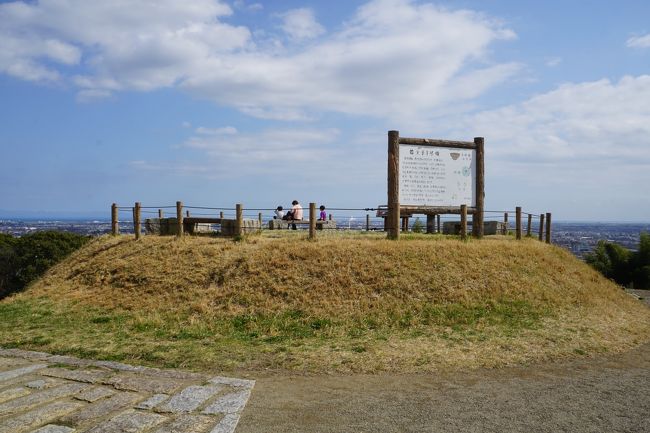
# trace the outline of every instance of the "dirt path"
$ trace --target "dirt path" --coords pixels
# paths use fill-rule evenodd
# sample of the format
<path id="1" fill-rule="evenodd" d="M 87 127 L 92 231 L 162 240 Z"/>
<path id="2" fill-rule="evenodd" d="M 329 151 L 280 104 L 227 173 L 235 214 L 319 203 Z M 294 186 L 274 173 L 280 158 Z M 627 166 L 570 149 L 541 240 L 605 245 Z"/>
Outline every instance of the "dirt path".
<path id="1" fill-rule="evenodd" d="M 554 432 L 650 432 L 650 343 L 628 353 L 583 360 L 534 366 L 441 375 L 277 377 L 259 379 L 237 429 L 237 433 L 312 432 Z"/>

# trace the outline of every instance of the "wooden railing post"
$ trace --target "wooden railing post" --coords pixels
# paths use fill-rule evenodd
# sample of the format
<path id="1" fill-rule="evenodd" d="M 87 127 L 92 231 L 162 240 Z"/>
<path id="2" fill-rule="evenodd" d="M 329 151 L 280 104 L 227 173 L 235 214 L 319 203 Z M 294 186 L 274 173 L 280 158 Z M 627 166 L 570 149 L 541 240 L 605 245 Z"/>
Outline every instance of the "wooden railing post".
<path id="1" fill-rule="evenodd" d="M 482 238 L 484 235 L 484 191 L 485 187 L 484 176 L 484 137 L 474 137 L 474 143 L 476 146 L 476 195 L 475 212 L 472 217 L 473 225 L 473 235 L 477 238 Z"/>
<path id="2" fill-rule="evenodd" d="M 118 215 L 119 211 L 118 207 L 116 203 L 111 204 L 111 232 L 113 236 L 118 235 L 119 233 L 119 217 Z"/>
<path id="3" fill-rule="evenodd" d="M 545 215 L 541 213 L 539 219 L 540 217 L 539 230 L 538 237 L 539 241 L 543 241 L 544 231 Z"/>
<path id="4" fill-rule="evenodd" d="M 241 236 L 242 234 L 243 220 L 243 208 L 242 204 L 238 203 L 236 205 L 236 214 L 235 231 L 235 235 L 237 236 Z"/>
<path id="5" fill-rule="evenodd" d="M 460 231 L 460 235 L 462 240 L 466 240 L 467 238 L 467 205 L 463 204 L 460 207 L 461 224 Z"/>
<path id="6" fill-rule="evenodd" d="M 531 236 L 532 226 L 532 214 L 528 213 L 527 230 L 527 235 L 525 236 L 529 237 Z"/>
<path id="7" fill-rule="evenodd" d="M 259 230 L 262 231 L 262 227 L 263 219 L 262 212 L 259 212 L 258 214 Z"/>
<path id="8" fill-rule="evenodd" d="M 158 218 L 161 219 L 163 218 L 163 211 L 162 209 L 158 209 Z"/>
<path id="9" fill-rule="evenodd" d="M 136 202 L 134 208 L 134 228 L 135 238 L 136 240 L 140 239 L 141 233 L 141 204 L 140 202 Z"/>
<path id="10" fill-rule="evenodd" d="M 522 208 L 518 206 L 517 208 L 516 206 L 516 238 L 517 240 L 521 240 L 522 234 Z"/>
<path id="11" fill-rule="evenodd" d="M 369 232 L 370 230 L 370 215 L 368 214 L 366 214 L 366 231 Z"/>
<path id="12" fill-rule="evenodd" d="M 220 219 L 223 219 L 224 217 L 224 212 L 222 211 L 220 211 Z"/>
<path id="13" fill-rule="evenodd" d="M 392 130 L 388 132 L 388 212 L 387 216 L 388 222 L 388 238 L 394 240 L 399 240 L 400 234 L 400 216 L 399 193 L 399 131 Z"/>
<path id="14" fill-rule="evenodd" d="M 431 234 L 435 232 L 435 221 L 436 215 L 432 214 L 427 214 L 426 227 L 426 232 L 427 234 Z"/>
<path id="15" fill-rule="evenodd" d="M 177 201 L 176 204 L 176 214 L 178 228 L 177 233 L 177 237 L 182 237 L 184 232 L 183 213 L 183 204 L 181 201 Z"/>
<path id="16" fill-rule="evenodd" d="M 550 244 L 551 242 L 551 213 L 546 213 L 546 235 L 545 233 L 546 239 L 546 243 Z"/>
<path id="17" fill-rule="evenodd" d="M 316 204 L 310 201 L 309 206 L 309 239 L 313 239 L 315 238 L 316 230 Z"/>
<path id="18" fill-rule="evenodd" d="M 189 218 L 190 216 L 190 211 L 188 210 L 186 210 L 186 217 Z"/>
<path id="19" fill-rule="evenodd" d="M 441 233 L 441 217 L 439 213 L 437 216 L 436 214 L 436 218 L 437 224 L 436 222 L 437 228 L 437 233 Z"/>

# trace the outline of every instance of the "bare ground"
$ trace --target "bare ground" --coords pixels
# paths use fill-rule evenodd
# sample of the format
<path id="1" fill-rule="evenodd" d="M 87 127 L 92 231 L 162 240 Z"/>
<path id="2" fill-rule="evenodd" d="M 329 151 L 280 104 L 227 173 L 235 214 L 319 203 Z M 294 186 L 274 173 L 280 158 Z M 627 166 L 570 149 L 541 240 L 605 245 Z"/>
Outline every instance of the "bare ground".
<path id="1" fill-rule="evenodd" d="M 492 370 L 478 370 L 462 373 L 415 375 L 271 377 L 258 379 L 254 392 L 237 429 L 237 433 L 310 432 L 609 432 L 650 432 L 650 344 L 645 344 L 627 353 L 556 363 Z"/>

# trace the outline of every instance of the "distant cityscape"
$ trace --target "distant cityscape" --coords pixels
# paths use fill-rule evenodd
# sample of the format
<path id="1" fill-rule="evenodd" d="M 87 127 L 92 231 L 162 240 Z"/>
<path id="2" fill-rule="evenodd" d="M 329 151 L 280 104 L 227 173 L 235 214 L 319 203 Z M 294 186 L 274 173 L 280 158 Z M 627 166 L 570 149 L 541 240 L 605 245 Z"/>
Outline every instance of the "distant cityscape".
<path id="1" fill-rule="evenodd" d="M 560 222 L 553 222 L 552 239 L 553 243 L 567 249 L 577 256 L 583 258 L 585 254 L 591 252 L 600 240 L 604 240 L 618 244 L 634 251 L 638 246 L 640 235 L 643 231 L 650 232 L 650 223 Z M 29 233 L 49 230 L 71 232 L 84 235 L 97 236 L 110 233 L 111 229 L 110 220 L 56 220 L 6 219 L 0 221 L 0 232 L 17 236 L 22 236 Z M 338 227 L 342 230 L 361 230 L 366 228 L 365 216 L 359 217 L 347 217 L 342 221 L 338 219 Z M 133 233 L 133 226 L 131 221 L 120 221 L 120 233 Z M 382 220 L 373 217 L 371 221 L 371 230 L 382 230 Z"/>

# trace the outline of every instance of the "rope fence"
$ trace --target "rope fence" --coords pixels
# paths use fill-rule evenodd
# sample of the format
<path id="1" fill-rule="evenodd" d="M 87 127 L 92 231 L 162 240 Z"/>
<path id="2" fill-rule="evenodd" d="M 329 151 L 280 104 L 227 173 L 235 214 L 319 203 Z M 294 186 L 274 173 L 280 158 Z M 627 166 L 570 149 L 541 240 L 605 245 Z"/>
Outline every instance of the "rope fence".
<path id="1" fill-rule="evenodd" d="M 186 232 L 191 234 L 202 233 L 216 233 L 215 226 L 219 226 L 219 234 L 237 236 L 247 233 L 282 229 L 309 230 L 309 237 L 314 238 L 317 231 L 325 230 L 386 231 L 386 217 L 392 209 L 388 206 L 370 207 L 326 207 L 327 220 L 316 220 L 320 209 L 313 203 L 303 210 L 303 220 L 278 220 L 272 213 L 278 208 L 272 207 L 244 208 L 241 204 L 230 207 L 184 205 L 179 201 L 175 205 L 143 206 L 138 201 L 132 206 L 120 206 L 114 203 L 111 207 L 111 233 L 115 235 L 121 232 L 130 232 L 129 225 L 138 240 L 143 231 L 147 233 L 174 234 L 180 237 Z M 514 234 L 516 238 L 537 236 L 539 240 L 551 241 L 551 214 L 526 212 L 519 206 L 512 210 L 483 210 L 484 228 L 489 224 L 492 228 L 490 234 Z M 401 215 L 401 231 L 406 232 L 410 231 L 449 234 L 460 234 L 462 238 L 467 238 L 467 206 L 461 206 L 457 208 L 449 208 L 451 213 L 430 213 L 425 210 L 400 207 Z"/>

